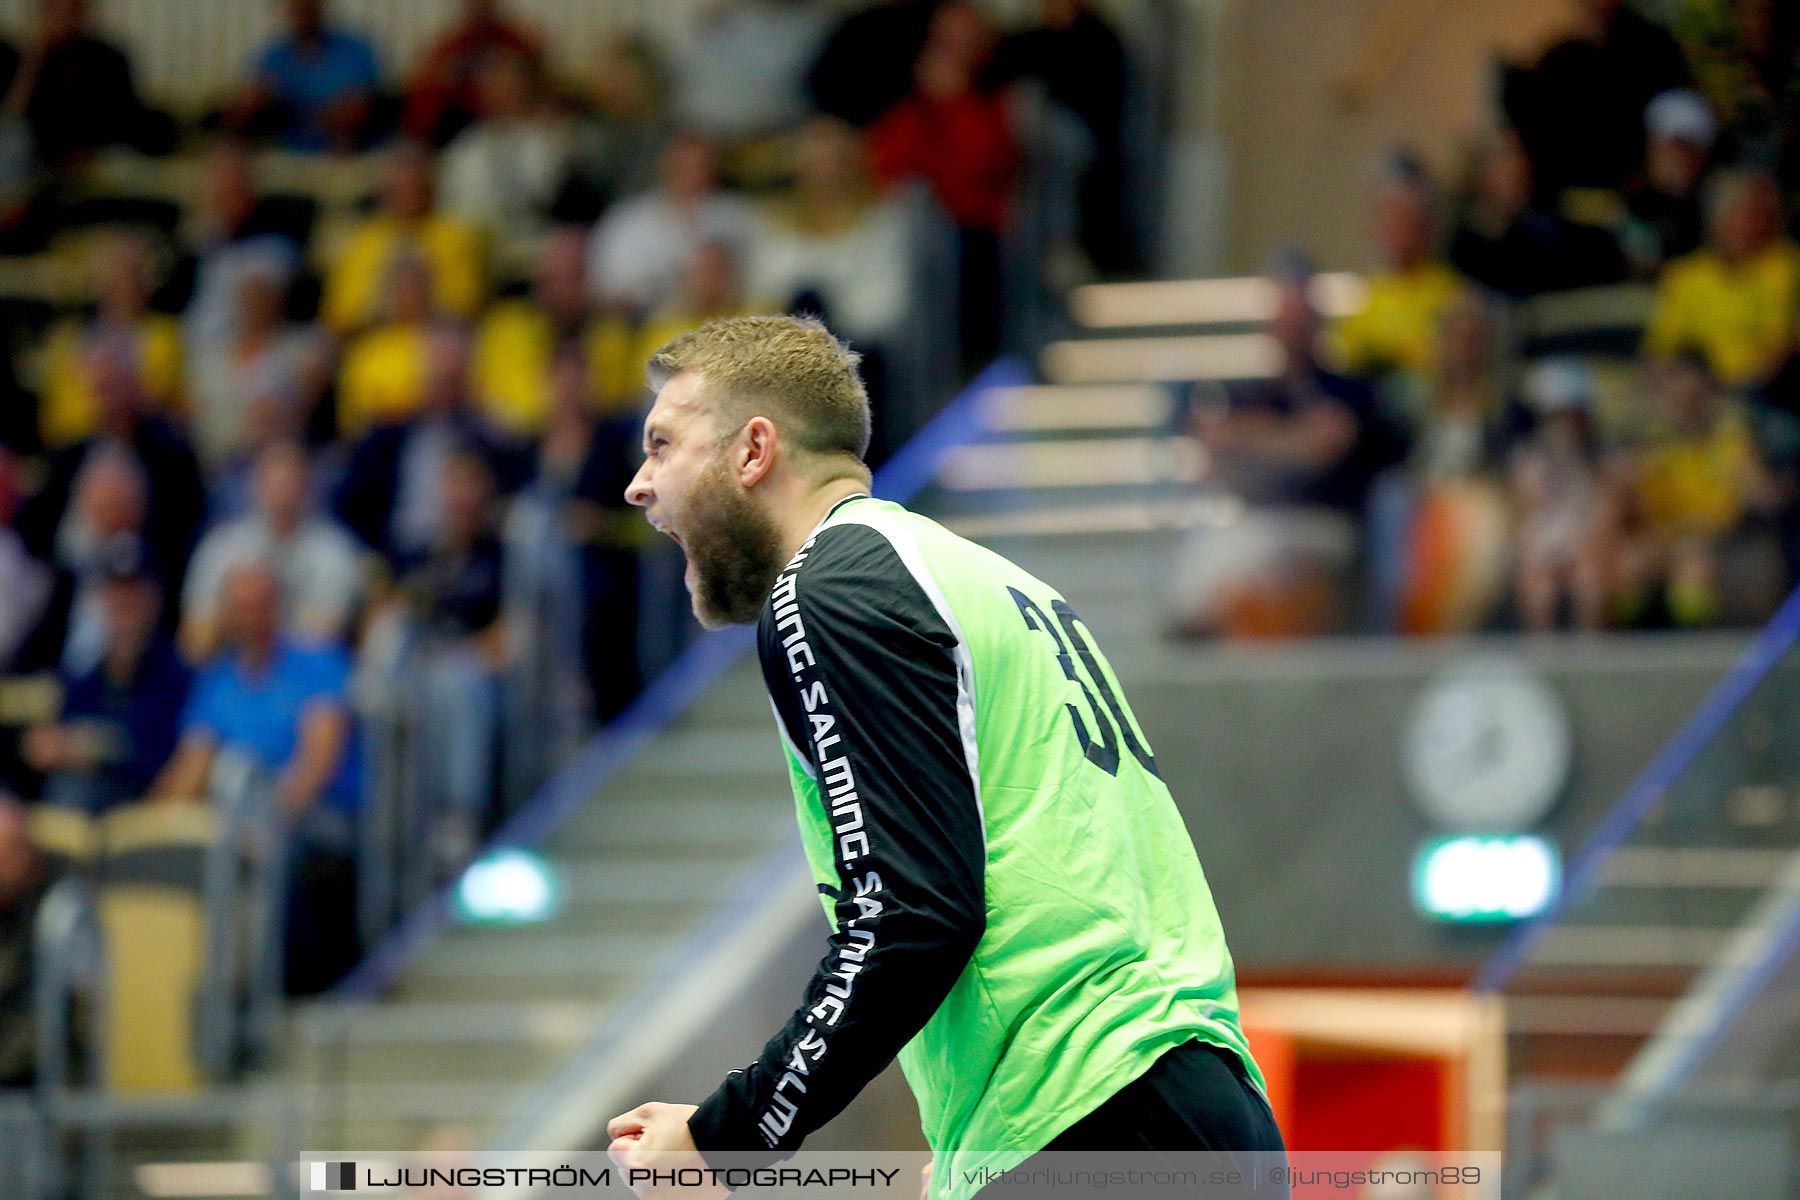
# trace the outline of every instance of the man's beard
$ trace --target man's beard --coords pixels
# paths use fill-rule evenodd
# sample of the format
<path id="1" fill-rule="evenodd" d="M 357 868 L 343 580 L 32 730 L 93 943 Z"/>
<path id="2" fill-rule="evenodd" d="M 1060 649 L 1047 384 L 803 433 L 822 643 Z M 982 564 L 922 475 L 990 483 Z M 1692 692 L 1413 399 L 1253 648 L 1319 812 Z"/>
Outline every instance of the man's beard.
<path id="1" fill-rule="evenodd" d="M 697 619 L 708 629 L 757 622 L 780 569 L 780 533 L 772 517 L 742 489 L 734 485 L 721 455 L 704 469 L 697 480 L 689 507 L 692 516 L 682 541 L 697 578 L 692 602 Z"/>

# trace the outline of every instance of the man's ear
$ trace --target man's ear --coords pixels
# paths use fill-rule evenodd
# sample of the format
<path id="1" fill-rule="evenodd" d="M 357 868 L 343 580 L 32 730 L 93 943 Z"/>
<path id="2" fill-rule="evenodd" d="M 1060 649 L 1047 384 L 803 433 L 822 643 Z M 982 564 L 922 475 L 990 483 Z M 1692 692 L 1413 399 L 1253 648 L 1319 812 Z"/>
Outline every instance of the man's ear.
<path id="1" fill-rule="evenodd" d="M 739 483 L 746 488 L 753 487 L 764 479 L 773 468 L 780 449 L 778 430 L 768 418 L 759 416 L 749 419 L 740 435 L 739 457 Z"/>

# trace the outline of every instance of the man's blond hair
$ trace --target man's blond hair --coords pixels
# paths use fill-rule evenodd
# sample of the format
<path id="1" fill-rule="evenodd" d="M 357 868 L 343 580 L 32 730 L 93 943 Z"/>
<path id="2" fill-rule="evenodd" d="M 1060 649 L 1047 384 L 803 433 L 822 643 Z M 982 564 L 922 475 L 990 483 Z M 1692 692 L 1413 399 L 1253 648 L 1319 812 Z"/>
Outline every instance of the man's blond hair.
<path id="1" fill-rule="evenodd" d="M 717 318 L 670 340 L 648 360 L 650 386 L 659 390 L 675 375 L 692 371 L 703 380 L 706 397 L 716 409 L 721 437 L 730 438 L 754 415 L 771 419 L 789 445 L 805 454 L 825 459 L 852 460 L 860 469 L 871 437 L 871 415 L 867 393 L 858 372 L 860 356 L 841 342 L 816 318 L 770 315 Z"/>

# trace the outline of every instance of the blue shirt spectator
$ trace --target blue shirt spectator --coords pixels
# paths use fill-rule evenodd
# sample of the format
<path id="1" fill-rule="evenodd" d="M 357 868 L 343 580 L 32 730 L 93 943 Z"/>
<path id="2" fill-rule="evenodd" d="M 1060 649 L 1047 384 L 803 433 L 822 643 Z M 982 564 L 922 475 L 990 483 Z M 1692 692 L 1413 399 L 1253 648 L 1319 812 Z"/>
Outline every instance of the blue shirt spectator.
<path id="1" fill-rule="evenodd" d="M 283 638 L 278 641 L 261 672 L 248 667 L 240 653 L 227 654 L 199 672 L 183 720 L 183 738 L 203 736 L 220 748 L 244 752 L 272 773 L 280 773 L 297 754 L 303 717 L 315 706 L 347 710 L 351 663 L 344 653 L 333 647 L 307 647 Z M 319 800 L 342 812 L 354 811 L 360 799 L 354 753 L 346 749 Z"/>
<path id="2" fill-rule="evenodd" d="M 316 0 L 289 0 L 289 32 L 263 49 L 254 67 L 258 94 L 241 106 L 240 123 L 254 124 L 254 113 L 273 123 L 273 131 L 285 147 L 303 153 L 353 149 L 364 131 L 372 98 L 381 76 L 377 53 L 369 42 L 349 32 L 324 24 L 323 5 Z"/>

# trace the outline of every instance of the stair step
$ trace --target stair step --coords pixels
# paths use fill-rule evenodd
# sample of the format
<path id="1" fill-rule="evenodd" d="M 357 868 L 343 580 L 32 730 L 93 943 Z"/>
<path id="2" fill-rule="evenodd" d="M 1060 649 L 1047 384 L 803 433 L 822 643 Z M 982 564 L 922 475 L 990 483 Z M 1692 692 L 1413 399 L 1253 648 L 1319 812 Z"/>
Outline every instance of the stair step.
<path id="1" fill-rule="evenodd" d="M 1666 888 L 1645 886 L 1603 887 L 1566 907 L 1559 920 L 1575 927 L 1666 928 L 1682 929 L 1701 928 L 1727 929 L 1742 923 L 1761 896 L 1760 891 L 1746 887 L 1720 887 L 1696 883 L 1691 886 Z"/>
<path id="2" fill-rule="evenodd" d="M 397 1084 L 435 1085 L 441 1083 L 456 1085 L 479 1080 L 497 1088 L 527 1085 L 548 1076 L 561 1067 L 581 1041 L 577 1038 L 548 1043 L 497 1043 L 493 1042 L 352 1044 L 344 1047 L 317 1045 L 308 1059 L 295 1064 L 293 1077 L 297 1082 L 355 1087 Z"/>
<path id="3" fill-rule="evenodd" d="M 1232 277 L 1089 284 L 1075 289 L 1070 298 L 1071 312 L 1080 324 L 1089 328 L 1108 328 L 1261 323 L 1274 315 L 1277 301 L 1275 287 L 1261 276 Z M 1366 301 L 1367 283 L 1358 275 L 1342 272 L 1320 272 L 1311 281 L 1312 298 L 1323 316 L 1341 316 L 1357 310 Z"/>
<path id="4" fill-rule="evenodd" d="M 1711 964 L 1737 930 L 1715 927 L 1565 925 L 1549 928 L 1531 952 L 1531 961 L 1535 966 L 1558 965 L 1684 966 L 1695 967 Z"/>
<path id="5" fill-rule="evenodd" d="M 726 892 L 735 883 L 733 871 L 721 870 L 717 853 L 693 847 L 692 852 L 678 856 L 662 853 L 651 855 L 639 851 L 585 854 L 575 858 L 570 852 L 573 848 L 557 847 L 550 861 L 557 878 L 564 911 L 594 908 L 630 910 L 651 907 L 670 912 L 684 911 L 679 902 L 704 905 Z"/>
<path id="6" fill-rule="evenodd" d="M 1647 1036 L 1655 1031 L 1676 1002 L 1674 998 L 1641 997 L 1606 995 L 1509 996 L 1505 1005 L 1505 1021 L 1509 1034 L 1540 1036 L 1550 1035 Z"/>
<path id="7" fill-rule="evenodd" d="M 1147 432 L 1166 428 L 1174 412 L 1174 399 L 1166 388 L 1150 384 L 1123 384 L 1115 385 L 1054 385 L 1011 388 L 998 391 L 988 400 L 985 414 L 987 432 L 992 435 L 1027 434 L 1081 430 Z"/>
<path id="8" fill-rule="evenodd" d="M 1795 858 L 1793 848 L 1677 846 L 1673 847 L 1627 846 L 1614 851 L 1601 865 L 1600 880 L 1604 886 L 1626 888 L 1766 888 L 1776 883 Z"/>
<path id="9" fill-rule="evenodd" d="M 422 976 L 530 974 L 600 975 L 638 969 L 672 945 L 668 936 L 624 931 L 578 934 L 547 928 L 501 928 L 461 930 L 429 949 L 415 967 Z"/>
<path id="10" fill-rule="evenodd" d="M 1042 358 L 1044 376 L 1053 383 L 1084 384 L 1214 380 L 1219 381 L 1271 378 L 1279 368 L 1279 350 L 1272 338 L 1261 332 L 1094 338 L 1054 342 L 1045 348 Z"/>
<path id="11" fill-rule="evenodd" d="M 301 1046 L 343 1044 L 358 1048 L 397 1044 L 460 1045 L 477 1042 L 509 1044 L 520 1042 L 575 1042 L 586 1036 L 610 1010 L 604 1005 L 591 1003 L 530 1001 L 444 1003 L 417 1001 L 384 1003 L 362 1006 L 318 1005 L 299 1016 L 295 1033 Z"/>
<path id="12" fill-rule="evenodd" d="M 341 1118 L 350 1132 L 363 1135 L 381 1125 L 456 1123 L 485 1128 L 526 1096 L 527 1087 L 477 1078 L 412 1082 L 358 1082 L 340 1086 L 317 1083 L 304 1089 L 307 1108 L 316 1117 Z M 389 1143 L 387 1149 L 409 1149 L 413 1142 Z"/>
<path id="13" fill-rule="evenodd" d="M 1033 506 L 1030 510 L 969 513 L 944 519 L 945 526 L 960 535 L 985 542 L 1000 538 L 1057 536 L 1075 538 L 1096 533 L 1118 534 L 1187 529 L 1237 510 L 1235 502 L 1178 497 L 1159 499 L 1135 499 L 1115 502 Z"/>
<path id="14" fill-rule="evenodd" d="M 687 726 L 657 738 L 653 746 L 632 763 L 605 792 L 609 800 L 622 793 L 647 802 L 653 798 L 647 794 L 640 797 L 622 785 L 648 777 L 673 780 L 702 780 L 735 779 L 749 771 L 785 781 L 782 751 L 771 711 L 765 701 L 746 705 L 747 712 L 730 726 Z M 762 692 L 760 676 L 756 680 L 758 693 Z"/>
<path id="15" fill-rule="evenodd" d="M 963 447 L 951 453 L 938 473 L 936 486 L 954 492 L 977 492 L 1110 487 L 1194 482 L 1199 479 L 1203 453 L 1192 439 L 1175 436 L 1136 436 L 1101 439 L 1066 438 Z"/>
<path id="16" fill-rule="evenodd" d="M 560 851 L 657 847 L 661 846 L 756 847 L 787 831 L 783 819 L 791 824 L 792 797 L 784 781 L 747 780 L 733 798 L 661 799 L 644 803 L 595 805 L 585 809 L 557 833 L 554 846 Z"/>

